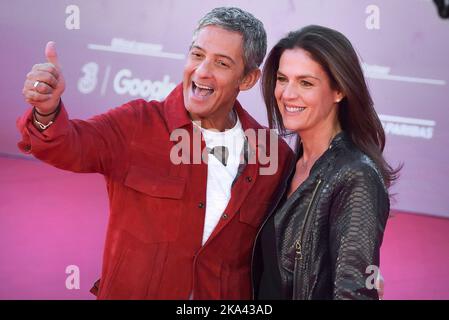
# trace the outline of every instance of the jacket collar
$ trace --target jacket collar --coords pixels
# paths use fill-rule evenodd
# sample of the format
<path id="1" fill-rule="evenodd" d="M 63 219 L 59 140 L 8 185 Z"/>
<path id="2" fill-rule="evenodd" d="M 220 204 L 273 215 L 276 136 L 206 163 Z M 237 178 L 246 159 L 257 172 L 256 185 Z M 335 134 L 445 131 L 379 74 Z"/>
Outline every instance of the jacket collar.
<path id="1" fill-rule="evenodd" d="M 343 131 L 339 132 L 332 140 L 327 150 L 323 154 L 315 163 L 312 167 L 310 171 L 310 175 L 327 170 L 330 166 L 334 164 L 334 161 L 338 154 L 342 146 L 347 146 L 350 141 L 348 135 Z"/>
<path id="2" fill-rule="evenodd" d="M 191 124 L 191 120 L 189 115 L 185 107 L 183 93 L 183 87 L 181 82 L 175 88 L 167 97 L 163 103 L 164 104 L 163 111 L 164 117 L 166 120 L 170 133 L 174 130 Z M 253 118 L 249 114 L 246 110 L 244 110 L 240 103 L 236 100 L 234 104 L 234 109 L 236 112 L 242 125 L 243 130 L 252 129 L 262 129 L 263 127 Z"/>
<path id="3" fill-rule="evenodd" d="M 341 131 L 333 138 L 330 144 L 329 149 L 331 149 L 339 145 L 345 141 L 349 141 L 347 140 L 349 139 L 347 135 L 344 131 Z"/>
<path id="4" fill-rule="evenodd" d="M 182 82 L 175 87 L 175 88 L 167 97 L 163 103 L 163 115 L 167 124 L 168 128 L 171 134 L 175 129 L 177 129 L 191 124 L 191 120 L 187 111 L 184 104 L 183 91 Z"/>

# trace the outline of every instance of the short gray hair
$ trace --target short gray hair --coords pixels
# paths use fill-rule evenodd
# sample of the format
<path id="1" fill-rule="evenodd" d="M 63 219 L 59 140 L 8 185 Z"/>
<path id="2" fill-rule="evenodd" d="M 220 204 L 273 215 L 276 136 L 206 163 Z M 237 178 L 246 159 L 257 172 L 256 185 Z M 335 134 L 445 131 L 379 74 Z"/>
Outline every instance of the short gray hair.
<path id="1" fill-rule="evenodd" d="M 212 10 L 200 19 L 193 35 L 193 40 L 194 42 L 199 31 L 206 26 L 213 25 L 221 27 L 226 30 L 237 32 L 241 34 L 243 38 L 243 55 L 245 68 L 244 71 L 245 74 L 259 67 L 263 61 L 267 50 L 267 38 L 263 23 L 248 12 L 236 7 L 219 7 Z"/>

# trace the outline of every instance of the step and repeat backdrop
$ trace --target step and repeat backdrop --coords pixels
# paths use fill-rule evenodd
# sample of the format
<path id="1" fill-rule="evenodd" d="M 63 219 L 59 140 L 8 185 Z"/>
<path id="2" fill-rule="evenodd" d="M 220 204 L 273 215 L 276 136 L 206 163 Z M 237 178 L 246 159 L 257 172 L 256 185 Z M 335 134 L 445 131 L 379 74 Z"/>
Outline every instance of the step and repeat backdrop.
<path id="1" fill-rule="evenodd" d="M 263 21 L 267 31 L 269 48 L 289 31 L 311 24 L 319 24 L 339 30 L 350 39 L 360 55 L 376 108 L 387 134 L 386 157 L 393 166 L 404 164 L 401 179 L 392 189 L 396 195 L 391 207 L 405 211 L 449 217 L 449 84 L 449 20 L 440 17 L 435 1 L 427 0 L 296 0 L 261 1 L 245 0 L 235 1 L 131 0 L 127 1 L 105 0 L 87 1 L 20 0 L 0 2 L 0 37 L 1 43 L 0 76 L 0 156 L 21 157 L 16 145 L 20 138 L 14 122 L 28 107 L 21 95 L 23 81 L 33 64 L 45 62 L 44 49 L 48 40 L 55 41 L 67 84 L 63 98 L 72 118 L 84 119 L 136 98 L 161 100 L 181 81 L 184 62 L 196 23 L 205 13 L 217 6 L 237 6 L 247 10 Z M 258 87 L 241 95 L 240 100 L 249 112 L 262 124 L 268 123 Z"/>

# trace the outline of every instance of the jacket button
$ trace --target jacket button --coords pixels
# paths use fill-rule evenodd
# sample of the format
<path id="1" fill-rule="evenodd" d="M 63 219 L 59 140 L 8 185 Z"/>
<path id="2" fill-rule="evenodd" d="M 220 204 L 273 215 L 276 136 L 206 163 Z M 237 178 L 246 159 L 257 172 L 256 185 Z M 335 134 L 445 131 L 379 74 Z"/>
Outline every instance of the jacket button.
<path id="1" fill-rule="evenodd" d="M 203 202 L 199 202 L 198 207 L 200 208 L 204 208 L 204 203 Z"/>
<path id="2" fill-rule="evenodd" d="M 223 219 L 227 219 L 228 217 L 228 216 L 225 212 L 222 216 Z"/>
<path id="3" fill-rule="evenodd" d="M 246 180 L 248 183 L 252 182 L 252 179 L 249 175 L 248 177 L 247 175 Z"/>

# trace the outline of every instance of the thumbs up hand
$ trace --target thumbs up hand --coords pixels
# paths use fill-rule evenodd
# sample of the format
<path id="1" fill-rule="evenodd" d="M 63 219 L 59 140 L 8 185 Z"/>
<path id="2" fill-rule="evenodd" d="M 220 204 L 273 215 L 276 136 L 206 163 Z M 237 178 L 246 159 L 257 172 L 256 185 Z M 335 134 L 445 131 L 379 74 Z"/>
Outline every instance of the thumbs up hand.
<path id="1" fill-rule="evenodd" d="M 51 41 L 47 43 L 45 50 L 45 55 L 48 62 L 34 65 L 31 70 L 27 75 L 22 92 L 26 102 L 35 107 L 39 113 L 46 114 L 52 113 L 59 105 L 61 95 L 65 89 L 65 81 L 61 70 L 61 66 L 58 60 L 55 43 Z"/>

